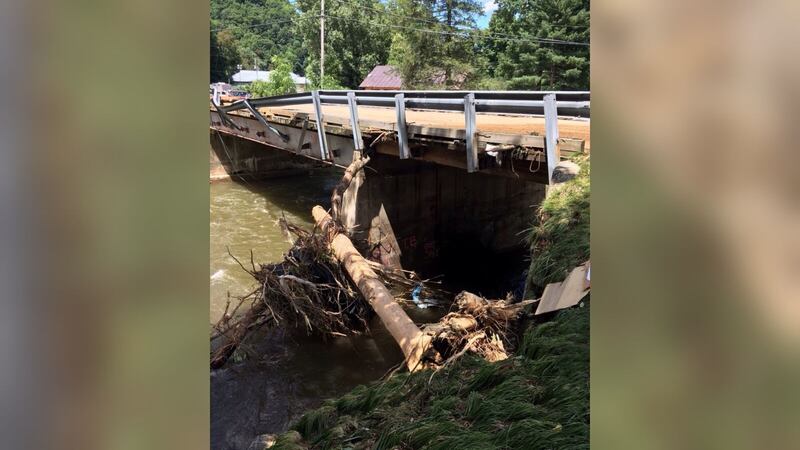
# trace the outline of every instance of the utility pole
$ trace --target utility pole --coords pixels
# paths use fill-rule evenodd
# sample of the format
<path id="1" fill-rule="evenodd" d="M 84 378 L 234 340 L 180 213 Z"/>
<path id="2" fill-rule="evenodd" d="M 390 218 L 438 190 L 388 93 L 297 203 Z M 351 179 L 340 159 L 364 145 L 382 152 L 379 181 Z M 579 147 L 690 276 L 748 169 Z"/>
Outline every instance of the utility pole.
<path id="1" fill-rule="evenodd" d="M 325 0 L 321 0 L 320 30 L 320 88 L 322 88 L 324 77 L 324 60 L 325 50 L 324 41 L 325 9 Z"/>

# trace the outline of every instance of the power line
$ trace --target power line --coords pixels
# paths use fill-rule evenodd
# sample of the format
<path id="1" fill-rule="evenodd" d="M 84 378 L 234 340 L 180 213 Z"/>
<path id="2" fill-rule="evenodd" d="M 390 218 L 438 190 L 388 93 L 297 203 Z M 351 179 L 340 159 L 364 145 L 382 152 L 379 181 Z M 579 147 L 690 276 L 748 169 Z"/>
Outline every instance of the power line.
<path id="1" fill-rule="evenodd" d="M 523 38 L 518 37 L 518 35 L 513 35 L 506 33 L 494 32 L 494 31 L 489 34 L 492 36 L 503 37 L 507 37 L 510 39 L 518 40 Z M 573 42 L 575 41 L 572 41 L 558 40 L 566 43 L 567 42 Z M 531 38 L 534 39 L 550 39 L 548 38 Z M 588 45 L 587 43 L 580 43 L 578 44 L 583 44 Z"/>
<path id="2" fill-rule="evenodd" d="M 383 11 L 373 8 L 366 6 L 354 5 L 351 3 L 344 0 L 333 0 L 343 5 L 351 6 L 355 6 L 360 9 L 367 9 L 373 11 L 378 12 L 384 15 L 392 16 L 405 19 L 440 25 L 441 22 L 431 19 L 419 18 L 397 13 L 387 11 Z"/>
<path id="3" fill-rule="evenodd" d="M 546 44 L 584 46 L 590 46 L 590 43 L 569 41 L 559 39 L 532 37 L 523 38 L 511 37 L 511 35 L 496 33 L 481 33 L 481 30 L 473 29 L 455 31 L 451 32 L 447 31 L 426 29 L 400 25 L 386 24 L 364 21 L 358 18 L 336 16 L 328 14 L 324 17 L 335 19 L 361 23 L 365 25 L 388 28 L 410 30 L 424 33 L 453 36 L 465 39 L 482 39 L 511 42 L 526 43 L 536 42 Z M 308 15 L 290 19 L 248 26 L 236 26 L 216 29 L 211 31 L 218 31 L 239 28 L 256 28 L 291 22 L 296 23 L 301 20 L 317 19 L 321 16 L 314 16 Z M 442 25 L 439 21 L 435 24 Z"/>
<path id="4" fill-rule="evenodd" d="M 463 34 L 471 31 L 456 32 L 452 32 L 432 30 L 418 28 L 399 25 L 374 23 L 375 22 L 363 22 L 358 19 L 327 15 L 326 17 L 342 20 L 359 22 L 366 25 L 399 29 L 404 29 L 431 34 L 446 35 L 454 36 L 466 39 L 470 39 L 470 37 Z M 526 38 L 513 38 L 497 37 L 491 34 L 479 34 L 473 38 L 513 42 L 528 43 L 532 41 L 549 44 L 564 45 L 591 46 L 589 43 L 560 40 L 556 39 L 532 37 Z M 478 30 L 470 30 L 474 33 L 476 31 L 481 32 Z"/>
<path id="5" fill-rule="evenodd" d="M 277 21 L 273 21 L 257 24 L 247 26 L 243 25 L 236 25 L 223 27 L 209 30 L 212 32 L 216 32 L 237 29 L 251 29 L 256 28 L 267 27 L 273 25 L 286 23 L 293 22 L 298 19 L 303 19 L 306 17 L 298 17 Z"/>
<path id="6" fill-rule="evenodd" d="M 356 7 L 360 9 L 365 9 L 380 13 L 383 15 L 391 16 L 433 24 L 440 25 L 443 23 L 430 19 L 419 18 L 382 10 L 366 6 L 356 5 L 343 0 L 333 0 L 343 5 L 352 6 Z M 246 26 L 238 25 L 213 29 L 210 31 L 215 32 L 234 29 L 246 29 L 259 28 L 293 21 L 299 19 L 304 19 L 311 16 L 303 16 L 297 18 L 282 20 L 283 21 L 270 22 Z M 319 19 L 319 16 L 314 17 Z"/>
<path id="7" fill-rule="evenodd" d="M 355 5 L 345 0 L 333 0 L 342 5 L 353 6 L 361 9 L 365 9 L 385 15 L 415 21 L 437 25 L 445 25 L 441 22 L 436 20 L 410 16 L 386 10 L 381 10 L 367 6 Z M 292 22 L 309 17 L 310 16 L 302 16 L 300 17 L 246 26 L 242 25 L 237 25 L 226 27 L 211 29 L 212 32 L 235 29 L 249 29 L 265 27 L 277 24 Z M 588 27 L 577 25 L 551 23 L 551 25 L 567 28 L 571 28 L 584 30 L 588 30 Z M 492 32 L 492 36 L 500 36 L 516 38 L 505 33 Z M 461 31 L 469 31 L 472 29 L 455 28 Z"/>

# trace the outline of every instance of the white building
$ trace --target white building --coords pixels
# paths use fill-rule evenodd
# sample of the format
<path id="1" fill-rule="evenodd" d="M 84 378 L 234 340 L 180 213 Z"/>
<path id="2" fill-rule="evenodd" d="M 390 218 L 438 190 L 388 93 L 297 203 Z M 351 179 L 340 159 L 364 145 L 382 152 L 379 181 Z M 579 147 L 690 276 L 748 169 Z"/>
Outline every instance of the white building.
<path id="1" fill-rule="evenodd" d="M 263 70 L 241 70 L 232 76 L 232 82 L 236 85 L 248 84 L 254 81 L 269 81 L 271 71 Z M 306 78 L 291 72 L 291 77 L 294 82 L 297 92 L 304 92 L 306 89 L 307 82 Z"/>

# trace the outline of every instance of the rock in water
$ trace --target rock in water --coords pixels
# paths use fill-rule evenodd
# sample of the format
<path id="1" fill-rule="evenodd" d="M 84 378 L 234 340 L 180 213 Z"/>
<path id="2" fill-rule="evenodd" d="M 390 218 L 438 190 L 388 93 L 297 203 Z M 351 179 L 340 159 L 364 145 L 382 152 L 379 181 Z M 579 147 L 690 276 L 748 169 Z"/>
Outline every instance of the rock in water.
<path id="1" fill-rule="evenodd" d="M 555 167 L 553 171 L 552 180 L 553 183 L 562 183 L 571 179 L 577 176 L 580 172 L 580 166 L 577 164 L 570 161 L 560 161 Z"/>

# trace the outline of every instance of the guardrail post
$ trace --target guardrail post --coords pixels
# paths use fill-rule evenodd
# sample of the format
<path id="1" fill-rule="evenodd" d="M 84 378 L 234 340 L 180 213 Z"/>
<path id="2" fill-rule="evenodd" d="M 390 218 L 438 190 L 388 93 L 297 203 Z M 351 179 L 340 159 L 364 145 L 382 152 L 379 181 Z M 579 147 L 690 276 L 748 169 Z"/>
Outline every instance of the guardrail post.
<path id="1" fill-rule="evenodd" d="M 314 90 L 312 93 L 312 98 L 315 112 L 318 137 L 320 149 L 320 156 L 323 161 L 327 161 L 330 159 L 328 151 L 327 140 L 323 124 L 323 118 L 318 90 Z"/>
<path id="2" fill-rule="evenodd" d="M 475 98 L 474 93 L 469 93 L 464 98 L 465 129 L 466 135 L 467 172 L 471 173 L 479 170 L 479 165 L 477 147 L 477 140 Z"/>
<path id="3" fill-rule="evenodd" d="M 404 94 L 400 93 L 395 95 L 395 106 L 397 122 L 396 126 L 397 126 L 399 152 L 400 159 L 407 159 L 411 158 L 407 132 L 405 113 L 405 101 Z"/>
<path id="4" fill-rule="evenodd" d="M 555 166 L 560 162 L 560 156 L 557 145 L 559 137 L 556 98 L 555 94 L 551 93 L 544 96 L 545 129 L 545 141 L 548 170 L 548 181 L 552 184 L 552 177 Z"/>
<path id="5" fill-rule="evenodd" d="M 355 150 L 360 151 L 364 149 L 363 141 L 360 129 L 357 107 L 356 97 L 354 92 L 350 91 L 347 94 L 348 103 L 350 114 L 350 118 Z"/>

